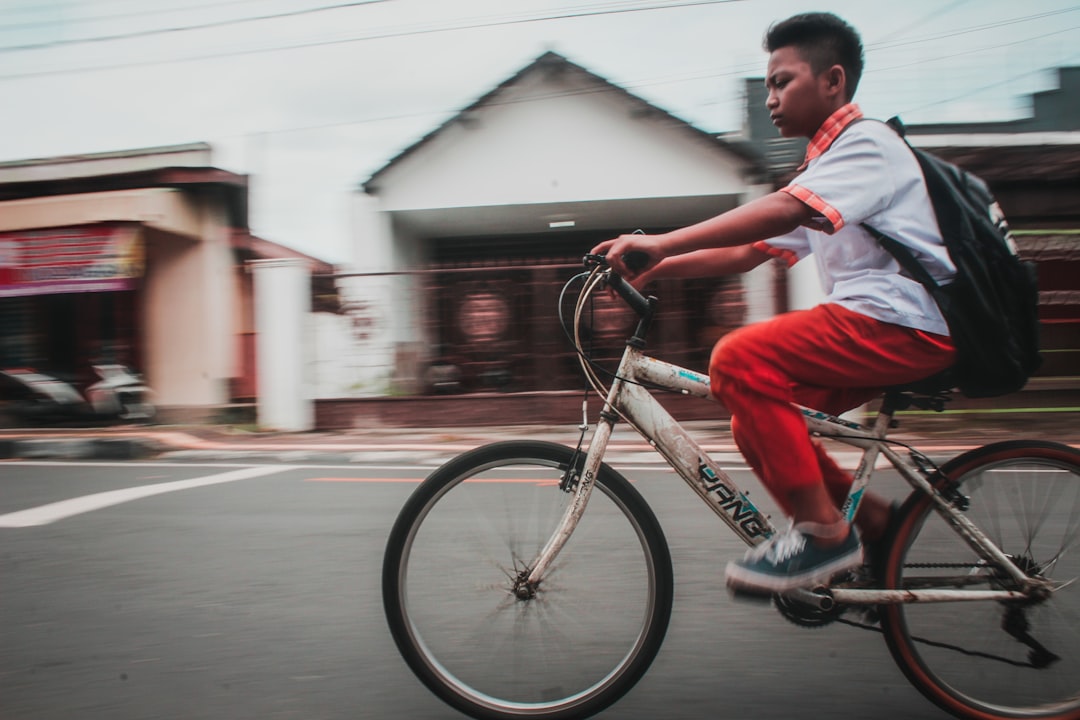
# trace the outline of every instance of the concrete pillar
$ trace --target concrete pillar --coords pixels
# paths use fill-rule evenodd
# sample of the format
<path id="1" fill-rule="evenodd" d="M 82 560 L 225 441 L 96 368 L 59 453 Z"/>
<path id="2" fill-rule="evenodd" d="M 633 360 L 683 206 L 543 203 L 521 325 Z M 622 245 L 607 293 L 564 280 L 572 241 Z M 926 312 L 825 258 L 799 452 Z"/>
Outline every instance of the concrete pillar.
<path id="1" fill-rule="evenodd" d="M 310 270 L 303 261 L 290 259 L 254 261 L 250 263 L 254 278 L 254 314 L 256 335 L 257 423 L 263 429 L 290 432 L 307 431 L 314 428 L 314 406 L 312 398 L 312 385 L 305 376 L 308 366 L 305 358 L 310 348 L 308 319 L 311 311 Z"/>

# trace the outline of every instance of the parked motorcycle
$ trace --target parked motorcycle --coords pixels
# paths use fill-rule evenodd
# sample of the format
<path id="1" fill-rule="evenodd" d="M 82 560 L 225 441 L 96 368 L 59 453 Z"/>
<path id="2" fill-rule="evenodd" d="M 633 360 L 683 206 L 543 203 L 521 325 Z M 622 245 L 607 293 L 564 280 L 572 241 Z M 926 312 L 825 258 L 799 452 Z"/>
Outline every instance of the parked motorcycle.
<path id="1" fill-rule="evenodd" d="M 31 421 L 48 421 L 82 419 L 99 420 L 105 419 L 147 423 L 155 416 L 156 409 L 150 399 L 152 392 L 139 375 L 124 365 L 92 365 L 99 380 L 87 386 L 83 394 L 70 383 L 34 369 L 14 368 L 0 370 L 0 395 L 8 412 L 21 419 Z"/>

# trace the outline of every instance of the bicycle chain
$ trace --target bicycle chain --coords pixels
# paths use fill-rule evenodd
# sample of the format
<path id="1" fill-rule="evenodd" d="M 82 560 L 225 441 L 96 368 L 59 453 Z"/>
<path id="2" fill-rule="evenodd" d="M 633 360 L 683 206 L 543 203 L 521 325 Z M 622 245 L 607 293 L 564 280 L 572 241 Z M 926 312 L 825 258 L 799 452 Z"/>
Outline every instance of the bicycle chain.
<path id="1" fill-rule="evenodd" d="M 947 568 L 960 569 L 985 569 L 990 567 L 984 564 L 974 563 L 910 563 L 903 566 L 905 568 L 936 569 L 943 569 Z"/>

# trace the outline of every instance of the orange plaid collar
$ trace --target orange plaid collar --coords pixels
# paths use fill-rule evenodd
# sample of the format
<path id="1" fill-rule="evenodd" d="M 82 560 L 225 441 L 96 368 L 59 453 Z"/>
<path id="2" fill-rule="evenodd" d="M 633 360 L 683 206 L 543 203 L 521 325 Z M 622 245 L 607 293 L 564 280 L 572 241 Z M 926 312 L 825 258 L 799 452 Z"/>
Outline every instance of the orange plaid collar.
<path id="1" fill-rule="evenodd" d="M 829 116 L 814 135 L 808 146 L 803 164 L 799 167 L 799 171 L 805 169 L 811 161 L 825 152 L 842 132 L 854 121 L 863 117 L 861 109 L 855 103 L 848 103 Z"/>

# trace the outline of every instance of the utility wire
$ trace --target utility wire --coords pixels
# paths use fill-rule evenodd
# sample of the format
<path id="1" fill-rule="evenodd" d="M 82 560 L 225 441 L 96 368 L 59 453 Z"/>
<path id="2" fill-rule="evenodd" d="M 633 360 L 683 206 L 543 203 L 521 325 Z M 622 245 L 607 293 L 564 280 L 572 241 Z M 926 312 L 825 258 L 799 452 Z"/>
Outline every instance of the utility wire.
<path id="1" fill-rule="evenodd" d="M 322 130 L 374 123 L 443 115 L 452 117 L 454 113 L 443 110 L 418 111 L 353 120 L 344 120 L 297 127 L 262 130 L 259 134 L 275 135 Z M 742 76 L 761 68 L 748 65 L 717 73 L 704 73 L 672 77 L 667 75 L 661 78 L 623 81 L 616 84 L 618 88 L 628 91 L 669 83 Z M 927 63 L 938 62 L 956 57 L 999 49 L 1004 46 L 1017 45 L 1076 30 L 1080 27 L 1074 27 L 1015 41 L 1011 43 L 989 45 L 892 67 L 867 69 L 867 74 L 890 71 Z M 961 95 L 947 98 L 907 110 L 898 114 L 907 114 L 967 97 L 1043 72 L 1045 67 L 1022 73 L 987 85 Z M 611 92 L 611 87 L 591 87 L 569 91 L 564 91 L 515 100 L 493 100 L 489 104 L 493 106 L 516 104 L 533 101 Z M 1068 59 L 1067 64 L 1080 59 L 1079 55 Z"/>
<path id="2" fill-rule="evenodd" d="M 182 26 L 160 28 L 108 35 L 60 40 L 17 46 L 0 46 L 0 52 L 14 52 L 36 50 L 73 45 L 124 40 L 166 34 L 199 30 L 313 14 L 385 2 L 390 0 L 361 0 L 258 16 L 250 16 Z"/>
<path id="3" fill-rule="evenodd" d="M 261 2 L 265 0 L 222 0 L 218 2 L 208 2 L 189 5 L 162 7 L 157 5 L 151 9 L 143 9 L 129 12 L 75 17 L 71 20 L 78 22 L 96 23 L 107 20 L 122 20 L 153 15 L 172 14 L 199 10 L 212 7 L 217 8 L 234 5 L 250 4 L 256 2 Z M 54 20 L 38 20 L 0 24 L 0 32 L 8 32 L 16 30 L 23 30 L 56 24 Z M 8 8 L 6 12 L 21 12 L 51 10 L 72 6 L 57 4 L 44 6 L 40 5 L 26 6 L 15 8 Z"/>
<path id="4" fill-rule="evenodd" d="M 877 72 L 883 72 L 897 70 L 967 55 L 979 53 L 1028 43 L 1036 40 L 1040 40 L 1057 35 L 1080 30 L 1080 26 L 1075 26 L 1010 42 L 996 44 L 936 57 L 913 61 L 911 62 L 878 69 Z M 1008 81 L 1002 81 L 994 84 L 1003 84 Z"/>
<path id="5" fill-rule="evenodd" d="M 107 42 L 179 32 L 194 31 L 244 23 L 299 16 L 381 2 L 389 0 L 365 0 L 361 2 L 347 2 L 326 6 L 296 10 L 259 16 L 245 17 L 180 26 L 148 29 L 116 34 L 75 38 L 18 46 L 0 47 L 0 51 L 22 51 L 98 42 Z M 623 5 L 642 5 L 644 0 L 625 0 L 621 2 L 612 2 L 572 9 L 572 12 L 596 10 L 596 14 L 658 9 L 669 7 L 679 7 L 689 4 L 713 4 L 700 0 L 696 3 L 679 3 L 659 5 L 655 3 L 638 8 L 618 6 Z M 712 2 L 734 2 L 743 0 L 712 0 Z M 559 18 L 557 14 L 551 18 Z M 529 17 L 523 21 L 531 21 Z"/>
<path id="6" fill-rule="evenodd" d="M 438 27 L 393 29 L 358 37 L 267 48 L 244 50 L 167 60 L 153 60 L 94 67 L 0 75 L 0 80 L 126 68 L 134 66 L 163 64 L 269 52 L 332 44 L 340 44 L 387 38 L 437 33 L 496 26 L 538 22 L 550 20 L 734 2 L 741 0 L 699 0 L 692 2 L 656 4 L 634 7 L 619 7 L 627 3 L 608 3 L 604 6 L 581 6 L 559 13 L 542 16 L 526 15 Z M 1078 11 L 1080 6 L 1020 17 L 972 27 L 941 35 L 928 36 L 899 43 L 882 43 L 868 46 L 868 50 L 883 49 L 931 41 L 1044 18 L 1053 15 Z M 307 131 L 417 117 L 440 115 L 446 112 L 433 110 L 356 120 L 349 120 L 301 127 L 266 130 L 262 134 L 276 134 Z M 699 73 L 659 79 L 622 83 L 624 89 L 733 76 L 752 72 L 753 68 L 748 65 L 719 73 Z M 998 44 L 892 67 L 868 69 L 868 73 L 893 70 L 1034 41 L 1080 28 L 1068 28 L 1061 30 L 1004 44 Z M 979 88 L 964 95 L 937 101 L 906 112 L 913 112 L 973 95 L 1042 71 L 1034 70 Z M 288 13 L 316 12 L 343 7 L 381 2 L 387 0 L 367 0 Z M 172 28 L 149 32 L 166 32 L 192 28 Z M 246 21 L 265 19 L 276 16 L 263 16 Z M 945 9 L 967 1 L 959 0 Z M 229 25 L 241 20 L 220 22 Z"/>
<path id="7" fill-rule="evenodd" d="M 608 3 L 606 8 L 594 9 L 569 9 L 565 12 L 537 15 L 523 15 L 518 17 L 472 20 L 461 23 L 426 27 L 408 26 L 400 29 L 390 28 L 364 35 L 338 39 L 301 42 L 287 45 L 222 51 L 177 58 L 150 59 L 92 66 L 23 72 L 0 75 L 0 80 L 22 79 L 57 75 L 93 72 L 242 56 L 309 48 L 349 44 L 367 41 L 503 26 L 514 25 L 597 16 L 742 2 L 747 0 L 686 0 L 682 2 L 648 4 L 631 7 L 619 7 L 620 3 Z"/>
<path id="8" fill-rule="evenodd" d="M 1011 83 L 1018 80 L 1045 72 L 1045 69 L 1040 68 L 1014 75 L 999 81 L 985 85 L 963 93 L 908 109 L 900 114 L 908 114 L 920 111 L 977 95 L 989 90 Z M 1065 62 L 1069 63 L 1080 61 L 1080 54 L 1075 54 Z M 1070 28 L 1074 30 L 1079 28 Z"/>
<path id="9" fill-rule="evenodd" d="M 930 13 L 907 25 L 898 30 L 890 31 L 889 38 L 894 39 L 902 36 L 914 29 L 922 27 L 929 21 L 941 16 L 947 14 L 959 6 L 965 4 L 971 0 L 956 0 L 949 4 L 931 11 Z M 880 41 L 876 41 L 873 45 L 880 45 L 885 44 L 889 41 L 884 39 Z"/>
<path id="10" fill-rule="evenodd" d="M 877 50 L 890 49 L 955 37 L 989 29 L 993 29 L 1058 15 L 1080 11 L 1080 6 L 1000 21 L 971 27 L 923 38 L 892 43 L 886 42 L 876 44 L 873 48 Z"/>
<path id="11" fill-rule="evenodd" d="M 242 50 L 233 50 L 179 58 L 135 61 L 96 66 L 24 72 L 0 75 L 0 81 L 4 80 L 121 69 L 132 67 L 187 62 L 367 41 L 499 26 L 600 15 L 625 13 L 702 5 L 723 4 L 746 0 L 698 0 L 660 4 L 655 3 L 638 7 L 619 7 L 627 3 L 616 3 L 568 8 L 567 12 L 539 16 L 531 15 L 475 21 L 443 26 L 393 28 L 363 36 Z M 387 1 L 385 0 L 365 0 L 279 14 L 223 21 L 194 26 L 150 30 L 119 36 L 58 41 L 47 46 L 124 38 L 189 30 L 310 13 Z M 879 50 L 927 42 L 1040 19 L 1057 14 L 1080 11 L 1079 6 L 1060 10 L 1019 17 L 959 30 L 941 35 L 928 36 L 898 43 L 885 42 L 868 45 L 867 51 Z M 739 74 L 739 69 L 719 73 L 703 73 L 687 76 L 680 81 L 701 80 Z M 28 49 L 33 46 L 0 48 L 0 52 Z M 958 0 L 952 7 L 969 0 Z M 754 69 L 747 66 L 746 73 Z"/>

